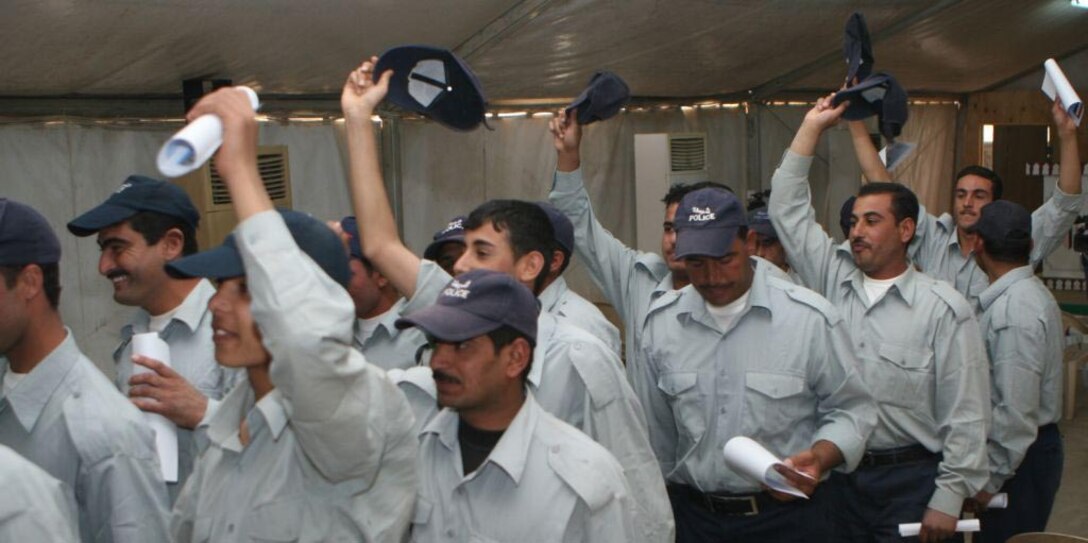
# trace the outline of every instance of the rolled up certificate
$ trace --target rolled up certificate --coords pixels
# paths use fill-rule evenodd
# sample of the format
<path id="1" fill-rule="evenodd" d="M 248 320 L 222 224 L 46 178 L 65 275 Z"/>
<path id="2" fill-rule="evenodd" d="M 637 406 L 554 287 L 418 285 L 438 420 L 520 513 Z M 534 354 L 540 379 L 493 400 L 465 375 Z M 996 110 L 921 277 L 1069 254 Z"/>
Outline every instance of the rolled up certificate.
<path id="1" fill-rule="evenodd" d="M 199 117 L 177 133 L 164 144 L 157 157 L 157 167 L 162 174 L 168 177 L 180 177 L 202 166 L 215 152 L 222 143 L 222 123 L 217 115 L 207 114 Z M 246 94 L 255 112 L 260 107 L 259 98 L 253 89 L 243 86 L 235 87 Z"/>
<path id="2" fill-rule="evenodd" d="M 162 474 L 165 481 L 171 483 L 178 481 L 178 459 L 177 426 L 164 416 L 154 413 L 143 412 L 145 419 L 153 431 Z M 171 361 L 169 347 L 155 332 L 135 334 L 132 339 L 132 350 L 133 354 L 157 360 L 169 366 Z M 150 373 L 153 371 L 141 365 L 134 365 L 133 374 Z"/>
<path id="3" fill-rule="evenodd" d="M 1008 493 L 999 493 L 993 495 L 990 500 L 986 507 L 990 509 L 1004 509 L 1008 507 Z"/>
<path id="4" fill-rule="evenodd" d="M 738 436 L 729 440 L 723 447 L 723 452 L 726 464 L 729 468 L 755 482 L 763 484 L 775 490 L 801 498 L 808 499 L 808 496 L 796 488 L 781 474 L 774 469 L 777 465 L 786 466 L 782 461 L 756 441 L 744 436 Z M 812 479 L 810 475 L 793 469 L 796 474 Z"/>
<path id="5" fill-rule="evenodd" d="M 1044 63 L 1044 79 L 1042 85 L 1042 90 L 1052 101 L 1059 97 L 1067 113 L 1074 121 L 1075 125 L 1079 127 L 1084 113 L 1082 101 L 1059 66 L 1054 59 L 1047 59 Z"/>
<path id="6" fill-rule="evenodd" d="M 976 532 L 980 531 L 980 521 L 977 519 L 969 519 L 967 520 L 961 520 L 957 522 L 955 532 Z M 899 525 L 899 532 L 901 537 L 910 537 L 919 535 L 921 527 L 921 523 L 905 523 Z"/>

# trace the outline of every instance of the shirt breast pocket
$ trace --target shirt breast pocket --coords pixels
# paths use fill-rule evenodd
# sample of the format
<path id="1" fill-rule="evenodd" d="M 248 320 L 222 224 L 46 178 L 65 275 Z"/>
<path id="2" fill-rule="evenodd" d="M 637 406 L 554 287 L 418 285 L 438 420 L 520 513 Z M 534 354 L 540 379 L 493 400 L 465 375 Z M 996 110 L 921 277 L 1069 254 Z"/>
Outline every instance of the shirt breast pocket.
<path id="1" fill-rule="evenodd" d="M 689 445 L 693 445 L 699 441 L 706 431 L 706 418 L 704 412 L 706 405 L 698 386 L 698 372 L 673 372 L 662 374 L 659 378 L 658 387 L 664 394 L 670 406 L 677 428 L 681 435 L 681 443 L 687 440 Z"/>
<path id="2" fill-rule="evenodd" d="M 291 542 L 298 541 L 303 528 L 304 518 L 304 512 L 307 508 L 307 500 L 303 498 L 287 498 L 260 505 L 249 513 L 246 524 L 251 541 L 262 542 Z"/>
<path id="3" fill-rule="evenodd" d="M 931 390 L 934 379 L 933 354 L 930 349 L 916 349 L 894 344 L 886 344 L 880 347 L 877 363 L 878 370 L 869 384 L 877 401 L 908 409 L 930 405 Z"/>
<path id="4" fill-rule="evenodd" d="M 805 394 L 806 386 L 804 378 L 793 374 L 749 371 L 745 376 L 746 393 L 744 422 L 746 435 L 757 435 L 766 437 L 781 436 L 788 436 L 795 432 L 797 423 L 813 415 L 814 409 Z"/>
<path id="5" fill-rule="evenodd" d="M 432 520 L 433 510 L 434 508 L 432 503 L 421 497 L 417 497 L 414 511 L 411 523 L 411 530 L 413 535 L 413 539 L 417 541 L 432 541 L 436 539 Z"/>

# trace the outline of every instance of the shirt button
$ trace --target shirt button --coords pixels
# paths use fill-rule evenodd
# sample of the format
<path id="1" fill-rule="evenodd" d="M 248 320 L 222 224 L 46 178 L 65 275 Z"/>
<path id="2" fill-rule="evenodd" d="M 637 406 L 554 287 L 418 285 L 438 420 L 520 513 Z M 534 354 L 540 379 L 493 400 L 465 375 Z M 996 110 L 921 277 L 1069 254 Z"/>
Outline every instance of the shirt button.
<path id="1" fill-rule="evenodd" d="M 719 413 L 724 414 L 726 413 L 726 409 L 725 407 L 721 407 L 719 410 Z"/>
<path id="2" fill-rule="evenodd" d="M 445 534 L 446 534 L 447 537 L 452 538 L 454 537 L 455 533 L 453 529 L 448 529 Z"/>
<path id="3" fill-rule="evenodd" d="M 228 530 L 226 530 L 230 533 L 233 533 L 234 529 L 234 524 L 229 524 L 228 526 Z"/>
<path id="4" fill-rule="evenodd" d="M 551 451 L 554 453 L 559 453 L 560 449 L 559 445 L 554 445 L 553 447 L 552 445 Z"/>
<path id="5" fill-rule="evenodd" d="M 859 343 L 859 347 L 862 348 L 866 347 L 865 346 L 865 342 L 863 341 Z"/>

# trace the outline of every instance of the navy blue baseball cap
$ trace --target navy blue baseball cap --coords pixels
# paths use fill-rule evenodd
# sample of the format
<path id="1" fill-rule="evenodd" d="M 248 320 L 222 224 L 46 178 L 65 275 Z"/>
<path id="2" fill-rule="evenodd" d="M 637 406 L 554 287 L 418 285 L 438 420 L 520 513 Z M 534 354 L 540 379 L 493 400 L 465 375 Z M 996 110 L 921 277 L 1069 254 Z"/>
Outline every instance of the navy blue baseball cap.
<path id="1" fill-rule="evenodd" d="M 767 208 L 764 207 L 753 210 L 748 213 L 747 220 L 749 229 L 753 230 L 763 237 L 774 239 L 778 239 L 778 236 L 770 219 Z"/>
<path id="2" fill-rule="evenodd" d="M 969 232 L 976 233 L 986 242 L 1025 242 L 1031 240 L 1032 226 L 1032 220 L 1031 213 L 1023 206 L 1007 200 L 996 200 L 982 207 L 979 218 L 976 223 L 967 229 Z"/>
<path id="3" fill-rule="evenodd" d="M 576 118 L 579 125 L 586 125 L 611 118 L 619 112 L 630 100 L 630 91 L 624 80 L 614 73 L 607 71 L 598 71 L 592 76 L 584 91 L 565 109 L 568 113 L 572 110 L 576 110 Z"/>
<path id="4" fill-rule="evenodd" d="M 536 205 L 545 212 L 552 226 L 556 242 L 561 246 L 569 253 L 574 252 L 574 228 L 573 224 L 568 217 L 553 205 L 548 202 L 536 202 Z"/>
<path id="5" fill-rule="evenodd" d="M 291 210 L 278 210 L 298 247 L 319 265 L 321 269 L 335 281 L 346 288 L 352 276 L 342 242 L 326 224 L 307 214 Z M 244 276 L 246 272 L 233 233 L 226 237 L 222 245 L 171 262 L 166 265 L 166 270 L 169 275 L 179 278 L 204 277 L 218 280 Z"/>
<path id="6" fill-rule="evenodd" d="M 415 45 L 390 48 L 382 54 L 375 67 L 373 75 L 375 83 L 386 70 L 393 70 L 387 97 L 393 104 L 410 111 L 418 113 L 456 130 L 467 131 L 476 128 L 485 118 L 486 99 L 477 77 L 462 59 L 447 49 L 429 46 Z"/>
<path id="7" fill-rule="evenodd" d="M 530 290 L 508 274 L 489 270 L 477 269 L 462 274 L 450 281 L 440 294 L 435 303 L 396 320 L 395 325 L 399 330 L 417 326 L 427 335 L 443 342 L 460 342 L 489 333 L 506 325 L 526 336 L 535 347 L 540 304 Z"/>
<path id="8" fill-rule="evenodd" d="M 126 220 L 140 212 L 154 212 L 181 219 L 195 230 L 199 224 L 200 216 L 186 192 L 176 184 L 139 175 L 132 175 L 127 178 L 118 189 L 101 204 L 84 213 L 68 223 L 67 227 L 72 234 L 81 237 L 92 235 L 102 229 Z"/>
<path id="9" fill-rule="evenodd" d="M 890 141 L 899 135 L 908 118 L 907 93 L 892 75 L 884 73 L 877 73 L 871 75 L 857 85 L 840 91 L 835 94 L 832 103 L 834 107 L 849 99 L 850 103 L 842 117 L 848 120 L 861 120 L 874 115 L 878 116 L 880 132 Z"/>
<path id="10" fill-rule="evenodd" d="M 353 216 L 345 216 L 340 222 L 341 229 L 351 237 L 349 244 L 349 249 L 351 257 L 360 259 L 364 259 L 361 247 L 357 219 Z"/>
<path id="11" fill-rule="evenodd" d="M 29 264 L 51 264 L 59 262 L 61 254 L 60 244 L 52 228 L 44 216 L 28 205 L 0 197 L 0 266 L 19 266 Z"/>
<path id="12" fill-rule="evenodd" d="M 871 74 L 874 61 L 870 37 L 864 17 L 860 12 L 855 12 L 848 18 L 844 31 L 844 44 L 843 48 L 844 56 L 848 65 L 847 82 L 852 81 L 856 76 L 859 81 L 866 79 Z"/>
<path id="13" fill-rule="evenodd" d="M 747 226 L 746 216 L 740 201 L 732 192 L 717 188 L 704 188 L 689 193 L 681 199 L 674 218 L 674 227 L 677 233 L 675 249 L 675 258 L 694 256 L 722 257 L 729 252 L 739 228 Z"/>
<path id="14" fill-rule="evenodd" d="M 457 216 L 449 221 L 447 225 L 433 235 L 433 240 L 427 247 L 424 252 L 423 258 L 434 261 L 438 259 L 440 250 L 443 245 L 451 242 L 465 245 L 465 237 L 463 224 L 466 219 L 466 216 Z"/>

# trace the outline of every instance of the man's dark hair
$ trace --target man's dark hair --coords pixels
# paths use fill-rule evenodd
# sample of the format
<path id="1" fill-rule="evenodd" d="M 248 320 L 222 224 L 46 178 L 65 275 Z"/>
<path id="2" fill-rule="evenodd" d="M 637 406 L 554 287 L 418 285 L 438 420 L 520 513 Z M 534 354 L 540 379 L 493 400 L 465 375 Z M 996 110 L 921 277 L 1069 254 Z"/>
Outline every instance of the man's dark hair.
<path id="1" fill-rule="evenodd" d="M 968 175 L 974 175 L 991 181 L 993 200 L 1001 199 L 1003 192 L 1003 182 L 1000 176 L 994 171 L 985 167 L 976 165 L 972 165 L 962 169 L 955 175 L 955 182 L 953 186 L 953 192 L 960 179 Z"/>
<path id="2" fill-rule="evenodd" d="M 1029 264 L 1032 245 L 1030 233 L 1026 233 L 1024 236 L 1011 239 L 998 240 L 996 239 L 992 240 L 983 238 L 983 242 L 986 254 L 995 261 L 1006 263 L 1026 265 Z"/>
<path id="3" fill-rule="evenodd" d="M 184 237 L 182 252 L 182 256 L 188 256 L 198 251 L 194 228 L 182 219 L 162 213 L 145 211 L 137 213 L 128 219 L 129 226 L 142 236 L 148 245 L 153 245 L 159 242 L 171 228 L 178 228 Z"/>
<path id="4" fill-rule="evenodd" d="M 862 186 L 858 193 L 858 197 L 880 194 L 891 194 L 891 208 L 897 224 L 908 218 L 916 222 L 919 212 L 919 202 L 914 192 L 903 184 L 887 182 L 872 182 Z"/>
<path id="5" fill-rule="evenodd" d="M 50 263 L 42 264 L 32 263 L 41 269 L 43 278 L 43 290 L 50 305 L 54 310 L 58 308 L 61 288 L 59 277 L 59 263 Z M 23 264 L 25 265 L 7 266 L 0 266 L 0 276 L 3 277 L 6 288 L 14 288 L 17 278 L 21 271 L 31 264 Z"/>
<path id="6" fill-rule="evenodd" d="M 533 349 L 536 343 L 530 338 L 521 332 L 507 325 L 504 325 L 486 334 L 492 340 L 494 347 L 494 353 L 498 354 L 501 349 L 508 345 L 513 343 L 517 338 L 524 338 L 530 344 L 529 360 L 521 376 L 523 385 L 527 382 L 527 378 L 532 366 L 533 360 Z"/>
<path id="7" fill-rule="evenodd" d="M 545 261 L 541 271 L 534 280 L 534 294 L 539 294 L 548 275 L 555 235 L 551 223 L 546 213 L 533 203 L 519 200 L 499 200 L 485 202 L 472 211 L 464 222 L 466 232 L 478 229 L 488 222 L 500 233 L 506 232 L 515 258 L 519 258 L 532 252 L 539 252 Z"/>
<path id="8" fill-rule="evenodd" d="M 734 192 L 730 187 L 721 183 L 710 181 L 703 181 L 691 184 L 683 183 L 676 183 L 672 184 L 662 201 L 667 206 L 679 203 L 685 195 L 696 190 L 707 188 L 717 188 L 724 189 L 732 193 Z"/>
<path id="9" fill-rule="evenodd" d="M 563 263 L 560 268 L 557 275 L 562 275 L 570 264 L 573 253 L 565 248 L 564 246 L 557 241 L 553 241 L 551 249 L 552 253 L 549 253 L 548 264 L 550 268 L 551 257 L 554 253 L 554 251 L 560 251 L 563 255 L 564 258 Z"/>

